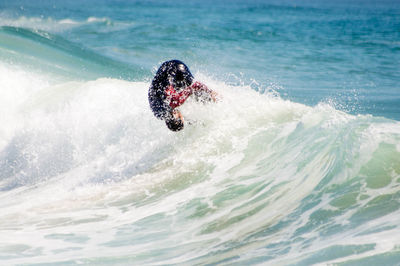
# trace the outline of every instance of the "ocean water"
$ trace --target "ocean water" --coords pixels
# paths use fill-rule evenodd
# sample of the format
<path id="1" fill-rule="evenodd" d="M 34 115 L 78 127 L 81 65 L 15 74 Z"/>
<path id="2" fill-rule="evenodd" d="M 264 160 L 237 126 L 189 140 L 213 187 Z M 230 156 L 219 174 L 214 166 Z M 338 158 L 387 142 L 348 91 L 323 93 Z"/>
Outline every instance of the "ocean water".
<path id="1" fill-rule="evenodd" d="M 400 265 L 400 1 L 259 1 L 255 0 L 187 1 L 16 1 L 0 0 L 0 265 L 380 265 Z M 196 122 L 178 133 L 170 132 L 163 122 L 154 118 L 147 101 L 147 89 L 160 63 L 170 58 L 185 61 L 196 78 L 218 92 L 221 99 L 218 103 L 204 105 L 189 99 L 181 109 L 185 117 Z"/>

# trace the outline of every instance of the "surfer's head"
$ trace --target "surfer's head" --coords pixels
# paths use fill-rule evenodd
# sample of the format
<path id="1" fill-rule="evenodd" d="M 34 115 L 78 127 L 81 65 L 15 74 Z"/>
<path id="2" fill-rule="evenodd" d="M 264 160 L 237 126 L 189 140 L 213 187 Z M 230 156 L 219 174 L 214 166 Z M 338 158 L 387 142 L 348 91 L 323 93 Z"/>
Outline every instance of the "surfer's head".
<path id="1" fill-rule="evenodd" d="M 179 90 L 187 86 L 191 85 L 193 81 L 193 77 L 188 67 L 182 61 L 176 60 L 169 60 L 171 61 L 164 62 L 160 68 L 161 72 L 163 72 L 167 74 L 167 79 L 169 82 L 169 84 L 173 85 L 175 89 Z"/>

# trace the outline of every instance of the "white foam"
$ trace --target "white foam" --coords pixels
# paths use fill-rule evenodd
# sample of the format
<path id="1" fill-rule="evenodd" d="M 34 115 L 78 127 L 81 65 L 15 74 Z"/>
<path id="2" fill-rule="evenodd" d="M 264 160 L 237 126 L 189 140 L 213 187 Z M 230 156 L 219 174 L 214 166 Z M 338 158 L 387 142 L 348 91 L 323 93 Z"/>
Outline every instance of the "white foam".
<path id="1" fill-rule="evenodd" d="M 156 119 L 150 110 L 147 99 L 148 82 L 131 82 L 105 78 L 84 82 L 80 81 L 66 82 L 18 68 L 0 65 L 0 86 L 6 89 L 0 91 L 1 128 L 0 158 L 2 163 L 0 186 L 4 189 L 0 193 L 2 240 L 9 247 L 23 243 L 31 246 L 31 252 L 41 248 L 44 255 L 36 254 L 31 258 L 16 258 L 13 263 L 53 262 L 62 260 L 67 256 L 72 259 L 95 257 L 100 253 L 105 256 L 125 256 L 132 253 L 144 254 L 159 247 L 173 246 L 177 243 L 194 247 L 182 254 L 177 246 L 175 258 L 160 254 L 158 263 L 184 263 L 191 259 L 204 263 L 235 255 L 237 251 L 225 251 L 230 244 L 240 242 L 243 254 L 258 254 L 267 244 L 289 241 L 298 228 L 307 224 L 313 212 L 322 208 L 329 209 L 330 194 L 324 195 L 320 204 L 301 214 L 298 221 L 270 236 L 260 237 L 253 242 L 245 243 L 253 233 L 270 227 L 285 219 L 311 194 L 322 180 L 329 185 L 336 185 L 356 176 L 363 164 L 371 159 L 376 148 L 383 141 L 394 144 L 398 138 L 398 122 L 380 124 L 368 116 L 351 116 L 324 104 L 312 107 L 283 100 L 276 96 L 262 95 L 245 86 L 231 86 L 201 75 L 195 75 L 222 96 L 218 103 L 202 104 L 189 100 L 181 109 L 183 116 L 199 122 L 177 133 L 170 132 L 162 121 Z M 349 239 L 340 233 L 328 242 L 320 242 L 318 229 L 301 236 L 312 241 L 306 253 L 311 254 L 320 248 L 343 243 Z M 71 244 L 56 237 L 68 232 L 88 238 L 87 242 L 73 244 L 81 250 L 67 251 Z M 159 220 L 153 221 L 154 228 L 143 227 L 136 233 L 133 223 L 159 214 Z M 292 252 L 280 260 L 293 262 L 304 250 L 300 242 L 291 246 Z M 200 210 L 190 207 L 197 199 L 209 213 L 193 218 L 189 215 Z M 394 247 L 377 239 L 377 248 L 382 252 Z M 130 242 L 125 238 L 134 238 L 143 233 L 143 241 Z M 117 248 L 111 248 L 105 244 L 111 240 L 122 246 Z M 341 216 L 346 220 L 358 209 L 353 209 Z M 350 160 L 347 169 L 339 169 L 343 160 Z M 236 188 L 249 189 L 241 194 L 235 195 Z M 349 240 L 367 241 L 365 236 Z M 211 254 L 219 250 L 224 251 L 217 257 Z M 395 183 L 391 184 L 390 193 L 396 190 Z M 262 211 L 251 213 L 261 206 Z M 389 221 L 384 217 L 379 224 Z M 350 231 L 353 236 L 359 231 Z M 15 237 L 15 230 L 21 232 Z"/>

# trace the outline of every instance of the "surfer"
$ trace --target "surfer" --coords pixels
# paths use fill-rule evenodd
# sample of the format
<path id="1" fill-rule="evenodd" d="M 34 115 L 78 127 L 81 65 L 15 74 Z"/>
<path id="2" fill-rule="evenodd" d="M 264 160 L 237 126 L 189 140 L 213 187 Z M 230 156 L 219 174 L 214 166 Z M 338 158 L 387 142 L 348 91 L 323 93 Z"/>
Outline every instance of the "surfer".
<path id="1" fill-rule="evenodd" d="M 212 101 L 216 102 L 216 93 L 213 91 L 207 88 L 207 86 L 198 81 L 194 81 L 194 78 L 189 69 L 184 63 L 178 60 L 171 60 L 165 62 L 161 65 L 152 81 L 148 94 L 149 104 L 155 116 L 159 119 L 165 120 L 165 122 L 168 128 L 173 131 L 178 131 L 183 129 L 184 125 L 184 119 L 181 113 L 177 108 L 183 104 L 189 96 L 194 95 L 195 99 L 203 102 Z"/>

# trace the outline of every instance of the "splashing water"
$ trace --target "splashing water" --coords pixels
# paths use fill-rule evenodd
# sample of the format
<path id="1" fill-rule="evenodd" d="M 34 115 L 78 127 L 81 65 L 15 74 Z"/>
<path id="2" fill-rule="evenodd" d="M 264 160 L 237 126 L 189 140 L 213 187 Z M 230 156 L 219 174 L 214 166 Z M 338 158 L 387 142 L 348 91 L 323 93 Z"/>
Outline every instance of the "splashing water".
<path id="1" fill-rule="evenodd" d="M 2 108 L 1 163 L 1 258 L 11 263 L 48 262 L 91 263 L 131 263 L 138 264 L 179 263 L 202 264 L 224 262 L 243 264 L 262 262 L 306 264 L 329 261 L 334 262 L 385 257 L 389 262 L 398 259 L 398 236 L 400 165 L 400 124 L 386 119 L 345 114 L 326 104 L 310 107 L 283 100 L 278 97 L 258 93 L 246 87 L 233 87 L 198 74 L 211 88 L 215 88 L 224 98 L 216 104 L 206 105 L 190 102 L 181 110 L 186 117 L 199 122 L 177 134 L 168 131 L 162 121 L 154 120 L 147 102 L 148 83 L 101 78 L 96 80 L 53 84 L 48 77 L 9 68 L 3 65 L 1 69 L 3 87 Z"/>

